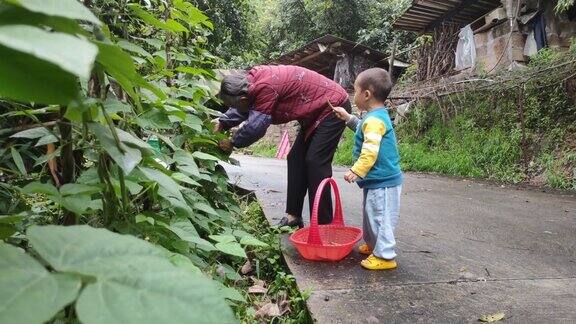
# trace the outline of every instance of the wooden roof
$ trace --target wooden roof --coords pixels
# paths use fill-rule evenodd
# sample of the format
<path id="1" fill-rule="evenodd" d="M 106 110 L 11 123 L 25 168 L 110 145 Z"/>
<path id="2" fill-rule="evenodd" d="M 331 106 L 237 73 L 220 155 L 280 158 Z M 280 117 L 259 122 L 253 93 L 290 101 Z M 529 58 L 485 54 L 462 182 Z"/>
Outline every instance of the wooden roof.
<path id="1" fill-rule="evenodd" d="M 311 42 L 268 63 L 278 65 L 296 65 L 305 67 L 331 78 L 333 77 L 335 66 L 339 55 L 344 54 L 353 54 L 361 56 L 375 63 L 382 68 L 388 69 L 388 55 L 361 44 L 354 42 L 332 35 L 326 35 Z M 405 68 L 406 64 L 397 60 L 394 66 Z"/>
<path id="2" fill-rule="evenodd" d="M 501 6 L 501 0 L 413 0 L 412 6 L 399 18 L 395 21 L 393 27 L 397 29 L 418 32 L 424 32 L 432 30 L 443 22 L 449 21 L 457 23 L 463 26 L 473 22 L 484 15 Z"/>

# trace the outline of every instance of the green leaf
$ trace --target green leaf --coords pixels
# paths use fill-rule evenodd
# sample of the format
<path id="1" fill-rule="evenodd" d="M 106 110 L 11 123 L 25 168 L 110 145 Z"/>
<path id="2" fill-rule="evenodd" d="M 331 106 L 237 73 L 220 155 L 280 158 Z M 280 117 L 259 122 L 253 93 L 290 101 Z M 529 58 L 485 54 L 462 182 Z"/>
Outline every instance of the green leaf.
<path id="1" fill-rule="evenodd" d="M 126 144 L 134 147 L 150 151 L 154 150 L 153 149 L 148 143 L 119 128 L 116 128 L 116 131 L 120 140 L 121 141 Z"/>
<path id="2" fill-rule="evenodd" d="M 269 245 L 263 242 L 252 236 L 245 236 L 241 238 L 240 243 L 241 245 L 245 245 L 263 247 L 268 247 Z"/>
<path id="3" fill-rule="evenodd" d="M 209 238 L 217 242 L 222 243 L 236 242 L 236 238 L 234 236 L 230 235 L 210 235 Z"/>
<path id="4" fill-rule="evenodd" d="M 140 97 L 134 89 L 135 86 L 140 86 L 151 91 L 161 99 L 165 96 L 162 92 L 155 87 L 149 84 L 137 71 L 131 56 L 125 52 L 118 46 L 113 45 L 100 42 L 96 42 L 99 50 L 96 60 L 105 68 L 106 72 L 112 76 L 132 98 L 137 99 Z"/>
<path id="5" fill-rule="evenodd" d="M 136 118 L 136 123 L 140 126 L 144 128 L 162 129 L 169 130 L 173 129 L 173 126 L 166 113 L 157 109 L 153 109 L 143 114 Z"/>
<path id="6" fill-rule="evenodd" d="M 27 175 L 27 171 L 24 164 L 23 160 L 19 152 L 16 148 L 12 147 L 10 148 L 11 150 L 12 158 L 18 169 L 21 174 L 26 175 Z"/>
<path id="7" fill-rule="evenodd" d="M 153 56 L 149 53 L 143 48 L 138 45 L 129 42 L 125 40 L 120 40 L 117 44 L 125 50 L 136 54 L 139 54 L 140 56 L 148 58 L 149 60 L 153 60 Z"/>
<path id="8" fill-rule="evenodd" d="M 88 123 L 88 126 L 91 131 L 98 139 L 101 143 L 102 147 L 110 156 L 124 171 L 127 174 L 131 173 L 132 171 L 142 159 L 142 156 L 140 150 L 131 148 L 120 142 L 120 149 L 117 145 L 109 128 L 106 127 L 98 123 Z M 120 151 L 121 148 L 124 152 Z"/>
<path id="9" fill-rule="evenodd" d="M 170 257 L 170 261 L 176 266 L 196 274 L 200 274 L 202 273 L 201 269 L 194 265 L 190 259 L 190 258 L 180 254 L 175 254 Z"/>
<path id="10" fill-rule="evenodd" d="M 180 191 L 180 186 L 171 178 L 169 176 L 158 170 L 145 167 L 139 167 L 139 170 L 150 180 L 155 182 L 165 190 L 179 200 L 184 200 Z"/>
<path id="11" fill-rule="evenodd" d="M 185 120 L 181 123 L 184 125 L 198 132 L 201 132 L 202 130 L 203 123 L 201 119 L 194 115 L 188 114 L 187 113 Z"/>
<path id="12" fill-rule="evenodd" d="M 7 2 L 21 6 L 30 11 L 40 13 L 51 16 L 57 16 L 72 19 L 82 20 L 91 22 L 97 25 L 101 25 L 101 23 L 95 15 L 91 11 L 76 0 L 6 0 Z"/>
<path id="13" fill-rule="evenodd" d="M 189 31 L 188 29 L 178 22 L 172 19 L 168 19 L 166 22 L 166 27 L 170 29 L 171 31 L 178 32 L 188 33 Z"/>
<path id="14" fill-rule="evenodd" d="M 35 147 L 43 146 L 48 144 L 50 143 L 54 143 L 59 141 L 59 139 L 55 136 L 51 134 L 49 135 L 47 135 L 40 138 L 36 144 Z"/>
<path id="15" fill-rule="evenodd" d="M 19 132 L 10 136 L 12 138 L 24 138 L 31 139 L 40 138 L 45 136 L 52 135 L 52 134 L 47 128 L 43 127 L 36 127 Z"/>
<path id="16" fill-rule="evenodd" d="M 101 192 L 101 188 L 97 186 L 75 183 L 64 184 L 60 189 L 60 193 L 62 196 L 75 195 L 88 195 L 96 193 Z"/>
<path id="17" fill-rule="evenodd" d="M 55 196 L 59 196 L 59 193 L 57 189 L 52 184 L 46 183 L 42 183 L 37 181 L 35 182 L 30 183 L 22 188 L 22 192 L 23 192 L 27 194 L 35 193 L 48 195 Z"/>
<path id="18" fill-rule="evenodd" d="M 28 54 L 0 46 L 0 66 L 0 97 L 5 97 L 25 102 L 33 102 L 47 104 L 57 104 L 68 105 L 78 94 L 78 85 L 77 78 L 73 75 L 52 64 Z"/>
<path id="19" fill-rule="evenodd" d="M 195 75 L 211 75 L 211 73 L 207 70 L 199 68 L 192 67 L 186 66 L 180 66 L 175 69 L 179 72 Z"/>
<path id="20" fill-rule="evenodd" d="M 0 242 L 0 289 L 3 293 L 3 298 L 0 298 L 0 323 L 42 323 L 47 322 L 65 306 L 75 300 L 82 283 L 79 279 L 70 275 L 62 274 L 51 274 L 35 260 L 20 249 Z"/>
<path id="21" fill-rule="evenodd" d="M 241 245 L 235 242 L 228 242 L 226 243 L 216 243 L 216 245 L 215 245 L 218 250 L 227 254 L 244 258 L 248 258 L 247 257 L 244 250 L 241 246 Z"/>
<path id="22" fill-rule="evenodd" d="M 80 321 L 84 323 L 220 323 L 234 323 L 235 319 L 228 305 L 218 292 L 212 281 L 203 276 L 175 266 L 170 262 L 170 253 L 134 236 L 116 234 L 104 229 L 97 229 L 86 226 L 42 226 L 32 226 L 28 231 L 29 240 L 34 249 L 57 271 L 70 272 L 94 277 L 94 281 L 87 283 L 76 303 L 76 310 Z"/>
<path id="23" fill-rule="evenodd" d="M 69 196 L 59 199 L 60 204 L 66 209 L 76 214 L 81 215 L 85 213 L 89 209 L 92 207 L 95 207 L 91 209 L 100 209 L 93 205 L 93 200 L 87 195 L 75 195 L 73 196 Z"/>
<path id="24" fill-rule="evenodd" d="M 194 157 L 202 160 L 219 161 L 220 161 L 220 159 L 212 155 L 205 153 L 197 151 L 192 154 Z"/>
<path id="25" fill-rule="evenodd" d="M 237 289 L 230 287 L 228 287 L 221 283 L 218 283 L 218 290 L 222 297 L 226 298 L 227 299 L 235 301 L 244 302 L 246 301 L 244 297 Z"/>
<path id="26" fill-rule="evenodd" d="M 219 215 L 211 206 L 204 203 L 199 202 L 194 204 L 194 209 L 199 210 L 212 215 L 219 216 Z"/>
<path id="27" fill-rule="evenodd" d="M 200 176 L 200 172 L 196 163 L 193 156 L 188 152 L 183 150 L 179 150 L 174 153 L 173 157 L 175 161 L 178 165 L 178 168 L 183 172 L 189 175 L 198 177 Z"/>
<path id="28" fill-rule="evenodd" d="M 151 217 L 147 216 L 143 214 L 139 214 L 135 216 L 135 222 L 138 223 L 146 222 L 152 225 L 156 224 L 155 223 L 155 219 Z"/>
<path id="29" fill-rule="evenodd" d="M 137 4 L 130 4 L 129 3 L 128 8 L 134 12 L 134 14 L 145 22 L 155 27 L 165 30 L 169 30 L 169 28 L 166 24 L 165 22 L 161 21 L 151 14 L 142 8 Z"/>
<path id="30" fill-rule="evenodd" d="M 48 32 L 44 30 L 30 26 L 24 25 L 9 25 L 7 26 L 0 26 L 0 44 L 11 49 L 29 54 L 39 59 L 46 61 L 55 65 L 67 72 L 85 79 L 89 78 L 98 51 L 97 47 L 88 41 L 63 33 Z"/>
<path id="31" fill-rule="evenodd" d="M 194 186 L 201 187 L 202 185 L 196 181 L 185 175 L 186 174 L 176 172 L 172 174 L 172 178 L 180 182 L 181 182 Z"/>

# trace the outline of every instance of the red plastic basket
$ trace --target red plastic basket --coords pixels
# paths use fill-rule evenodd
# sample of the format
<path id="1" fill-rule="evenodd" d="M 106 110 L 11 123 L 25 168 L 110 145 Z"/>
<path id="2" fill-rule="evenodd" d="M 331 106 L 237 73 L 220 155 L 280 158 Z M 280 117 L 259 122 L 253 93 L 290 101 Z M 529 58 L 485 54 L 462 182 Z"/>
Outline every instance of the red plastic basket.
<path id="1" fill-rule="evenodd" d="M 339 261 L 346 257 L 352 250 L 354 246 L 362 237 L 362 229 L 354 227 L 347 227 L 344 223 L 340 194 L 335 180 L 331 178 L 327 178 L 321 182 L 317 190 L 313 207 L 310 227 L 303 228 L 295 232 L 290 236 L 290 240 L 302 256 L 305 259 L 317 261 Z M 334 216 L 332 224 L 326 225 L 318 225 L 318 211 L 320 200 L 326 184 L 330 184 L 334 191 L 335 201 L 335 207 Z"/>

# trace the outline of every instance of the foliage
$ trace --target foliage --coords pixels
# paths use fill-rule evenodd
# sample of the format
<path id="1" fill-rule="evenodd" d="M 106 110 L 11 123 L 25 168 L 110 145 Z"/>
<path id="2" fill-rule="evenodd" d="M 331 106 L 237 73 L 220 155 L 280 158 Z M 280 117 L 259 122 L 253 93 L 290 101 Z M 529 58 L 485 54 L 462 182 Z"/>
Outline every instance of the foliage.
<path id="1" fill-rule="evenodd" d="M 528 68 L 514 72 L 502 71 L 505 82 L 499 85 L 494 81 L 477 87 L 471 86 L 465 91 L 438 99 L 423 99 L 414 103 L 406 119 L 402 120 L 396 130 L 403 169 L 409 171 L 436 172 L 449 175 L 487 179 L 515 183 L 522 182 L 562 189 L 576 190 L 576 137 L 576 100 L 576 83 L 573 76 L 576 57 L 576 51 L 561 52 L 545 48 L 532 58 Z M 350 165 L 351 152 L 345 139 L 337 151 L 335 161 L 343 161 Z M 489 80 L 499 80 L 501 76 L 492 74 Z M 522 98 L 522 120 L 519 108 L 519 97 Z M 563 69 L 559 74 L 555 69 Z"/>
<path id="2" fill-rule="evenodd" d="M 265 138 L 257 142 L 249 148 L 249 152 L 246 152 L 252 154 L 256 156 L 263 157 L 271 158 L 275 157 L 278 149 L 277 144 L 273 143 L 269 140 Z"/>
<path id="3" fill-rule="evenodd" d="M 568 10 L 573 6 L 575 1 L 573 0 L 558 0 L 558 2 L 556 6 L 556 11 L 559 12 L 563 12 Z"/>
<path id="4" fill-rule="evenodd" d="M 409 116 L 399 127 L 400 150 L 404 168 L 410 170 L 438 172 L 453 175 L 484 178 L 509 182 L 526 182 L 563 189 L 576 189 L 574 154 L 576 150 L 573 138 L 576 112 L 573 78 L 565 78 L 564 74 L 545 72 L 519 84 L 520 89 L 507 84 L 502 88 L 493 85 L 485 90 L 470 90 L 441 100 L 441 106 L 435 101 L 424 101 L 414 107 Z M 510 75 L 513 79 L 524 80 L 525 75 L 559 66 L 572 69 L 572 65 L 565 65 L 575 59 L 574 53 L 544 49 L 532 58 L 528 68 Z M 519 110 L 519 95 L 522 99 L 522 119 Z"/>
<path id="5" fill-rule="evenodd" d="M 0 292 L 20 292 L 0 302 L 0 322 L 40 323 L 56 319 L 68 322 L 178 323 L 231 322 L 238 306 L 245 302 L 244 296 L 233 287 L 234 280 L 217 276 L 216 268 L 226 266 L 231 276 L 238 275 L 232 267 L 262 247 L 259 239 L 245 231 L 238 232 L 243 214 L 218 162 L 228 158 L 217 147 L 217 141 L 226 135 L 213 135 L 210 121 L 215 113 L 206 106 L 211 105 L 216 57 L 205 48 L 215 25 L 196 6 L 183 0 L 161 1 L 85 0 L 85 6 L 74 0 L 10 0 L 0 5 L 0 120 L 0 237 L 7 243 L 0 243 Z"/>
<path id="6" fill-rule="evenodd" d="M 336 151 L 333 162 L 336 165 L 347 166 L 351 166 L 354 162 L 352 156 L 352 151 L 354 146 L 355 134 L 352 130 L 346 129 Z"/>
<path id="7" fill-rule="evenodd" d="M 399 47 L 403 48 L 412 41 L 413 36 L 406 33 L 392 30 L 391 25 L 396 16 L 403 12 L 410 1 L 402 0 L 378 1 L 356 0 L 324 0 L 320 1 L 300 0 L 255 0 L 253 5 L 254 11 L 258 13 L 252 29 L 252 37 L 257 40 L 256 53 L 262 56 L 261 62 L 269 60 L 279 55 L 295 49 L 319 37 L 330 34 L 361 43 L 385 52 L 390 46 L 394 38 L 399 38 Z"/>

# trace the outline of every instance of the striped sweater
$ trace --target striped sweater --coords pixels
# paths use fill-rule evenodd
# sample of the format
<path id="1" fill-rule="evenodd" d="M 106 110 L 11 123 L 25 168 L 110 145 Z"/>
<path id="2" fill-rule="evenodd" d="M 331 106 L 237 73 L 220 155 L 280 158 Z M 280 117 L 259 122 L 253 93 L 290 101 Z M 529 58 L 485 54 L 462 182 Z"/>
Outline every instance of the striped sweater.
<path id="1" fill-rule="evenodd" d="M 371 111 L 361 120 L 354 116 L 346 125 L 356 131 L 353 153 L 354 160 L 356 161 L 350 170 L 363 179 L 357 182 L 360 187 L 369 189 L 391 187 L 402 184 L 403 178 L 400 166 L 400 161 L 396 142 L 396 138 L 389 115 L 385 108 L 379 108 Z"/>

